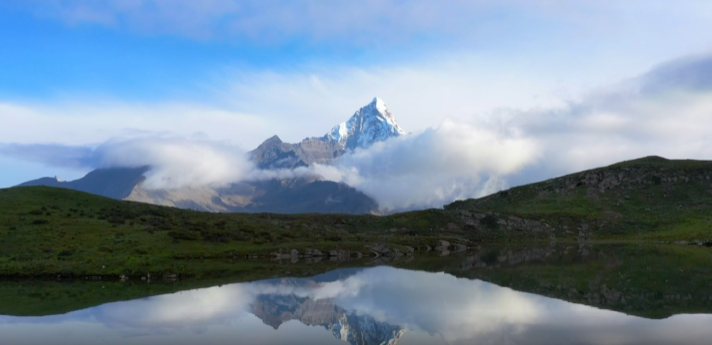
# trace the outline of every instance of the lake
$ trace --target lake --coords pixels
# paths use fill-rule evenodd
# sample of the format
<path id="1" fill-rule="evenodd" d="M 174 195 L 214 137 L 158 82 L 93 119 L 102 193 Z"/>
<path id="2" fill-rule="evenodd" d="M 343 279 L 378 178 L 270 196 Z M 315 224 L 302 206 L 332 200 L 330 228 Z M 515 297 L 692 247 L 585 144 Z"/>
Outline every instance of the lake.
<path id="1" fill-rule="evenodd" d="M 30 282 L 0 282 L 4 296 L 0 310 L 13 310 L 14 315 L 0 315 L 0 344 L 11 344 L 401 344 L 712 344 L 711 282 L 708 273 L 709 249 L 662 246 L 543 246 L 536 248 L 489 248 L 454 256 L 429 258 L 417 264 L 426 268 L 410 269 L 385 266 L 340 268 L 309 277 L 299 278 L 284 277 L 186 290 L 129 300 L 105 303 L 73 311 L 71 306 L 49 313 L 30 305 L 35 301 L 46 304 L 63 303 L 44 289 L 67 289 L 78 300 L 91 298 L 90 290 L 123 288 L 137 290 L 155 283 L 135 282 L 129 287 L 120 282 L 53 282 L 38 286 Z M 404 262 L 393 265 L 408 266 L 416 263 Z"/>

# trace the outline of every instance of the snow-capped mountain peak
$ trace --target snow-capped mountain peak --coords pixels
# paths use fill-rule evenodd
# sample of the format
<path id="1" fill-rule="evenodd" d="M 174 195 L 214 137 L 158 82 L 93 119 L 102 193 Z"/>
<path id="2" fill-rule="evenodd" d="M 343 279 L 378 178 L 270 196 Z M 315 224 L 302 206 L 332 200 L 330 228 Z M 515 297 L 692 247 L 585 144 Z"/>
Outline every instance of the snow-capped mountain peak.
<path id="1" fill-rule="evenodd" d="M 372 102 L 358 110 L 349 120 L 336 126 L 321 139 L 328 141 L 337 142 L 346 149 L 352 150 L 359 147 L 365 148 L 376 142 L 399 136 L 405 134 L 387 108 L 386 104 L 380 98 L 375 97 Z"/>

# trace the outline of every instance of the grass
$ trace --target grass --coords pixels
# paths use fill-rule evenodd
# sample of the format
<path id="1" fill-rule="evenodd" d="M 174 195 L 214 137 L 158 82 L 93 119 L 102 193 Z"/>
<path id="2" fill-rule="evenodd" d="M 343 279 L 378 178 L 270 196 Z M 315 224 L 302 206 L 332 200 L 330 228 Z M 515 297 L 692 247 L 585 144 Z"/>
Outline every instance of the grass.
<path id="1" fill-rule="evenodd" d="M 557 243 L 576 248 L 589 242 L 648 243 L 691 241 L 712 245 L 712 162 L 672 161 L 653 156 L 514 188 L 482 198 L 455 202 L 441 210 L 431 209 L 384 216 L 324 214 L 279 215 L 273 214 L 228 214 L 206 213 L 110 199 L 66 189 L 39 187 L 0 189 L 0 276 L 7 280 L 0 285 L 0 297 L 9 302 L 0 313 L 23 315 L 60 312 L 107 301 L 133 298 L 226 282 L 246 281 L 280 275 L 308 276 L 320 270 L 372 264 L 369 245 L 380 244 L 405 254 L 414 249 L 417 259 L 391 265 L 438 272 L 444 270 L 463 277 L 479 278 L 521 290 L 651 317 L 661 317 L 677 312 L 709 311 L 710 298 L 702 292 L 712 286 L 708 283 L 710 252 L 707 247 L 627 245 L 615 250 L 600 251 L 595 261 L 562 251 L 543 261 L 495 268 L 506 249 L 490 249 L 466 253 L 489 269 L 462 269 L 470 259 L 456 260 L 423 254 L 443 240 L 471 247 L 483 245 L 522 251 Z M 309 250 L 349 252 L 334 263 L 327 258 L 319 266 L 307 265 L 304 258 L 288 267 L 268 260 L 278 253 L 286 254 L 294 250 L 303 255 Z M 150 274 L 154 277 L 180 277 L 183 283 L 156 284 L 150 287 L 134 283 Z M 89 279 L 87 290 L 77 290 L 47 279 Z M 117 282 L 121 276 L 130 276 L 129 285 Z M 629 299 L 601 298 L 618 294 Z M 367 260 L 354 260 L 360 252 Z M 43 278 L 43 282 L 25 280 Z"/>
<path id="2" fill-rule="evenodd" d="M 583 172 L 499 192 L 484 198 L 456 202 L 445 207 L 450 210 L 476 210 L 541 220 L 553 226 L 556 237 L 566 239 L 579 239 L 582 226 L 588 229 L 587 238 L 653 240 L 673 241 L 678 240 L 702 240 L 712 238 L 712 162 L 702 161 L 674 161 L 656 157 L 648 157 L 643 159 L 625 162 L 606 167 Z"/>
<path id="3" fill-rule="evenodd" d="M 267 257 L 296 250 L 303 255 L 310 248 L 326 253 L 332 250 L 349 251 L 350 255 L 371 254 L 365 245 L 379 243 L 404 253 L 412 248 L 417 251 L 435 247 L 440 239 L 469 246 L 475 243 L 505 243 L 559 240 L 680 241 L 712 242 L 712 163 L 697 161 L 670 161 L 657 157 L 650 157 L 514 188 L 483 198 L 455 202 L 440 210 L 433 209 L 396 214 L 388 216 L 323 214 L 282 215 L 270 214 L 223 214 L 192 211 L 110 199 L 64 189 L 44 187 L 0 189 L 0 276 L 113 276 L 169 273 L 187 275 L 207 275 L 239 268 L 239 259 L 256 256 Z M 537 229 L 538 225 L 512 226 L 506 222 L 511 216 L 546 224 Z M 479 219 L 462 216 L 464 211 L 480 214 Z"/>
<path id="4" fill-rule="evenodd" d="M 240 259 L 257 256 L 268 257 L 295 249 L 304 254 L 307 249 L 315 249 L 325 253 L 336 249 L 369 254 L 369 249 L 364 246 L 370 243 L 382 243 L 406 253 L 406 246 L 417 248 L 434 247 L 439 238 L 451 239 L 452 233 L 442 232 L 434 233 L 424 225 L 411 226 L 409 218 L 399 215 L 389 217 L 311 214 L 301 215 L 249 214 L 222 214 L 199 212 L 110 199 L 64 189 L 45 187 L 25 187 L 0 190 L 0 259 L 0 276 L 108 276 L 157 274 L 206 275 L 239 269 Z M 448 220 L 443 211 L 412 212 L 408 217 L 415 217 L 415 223 L 431 224 Z"/>

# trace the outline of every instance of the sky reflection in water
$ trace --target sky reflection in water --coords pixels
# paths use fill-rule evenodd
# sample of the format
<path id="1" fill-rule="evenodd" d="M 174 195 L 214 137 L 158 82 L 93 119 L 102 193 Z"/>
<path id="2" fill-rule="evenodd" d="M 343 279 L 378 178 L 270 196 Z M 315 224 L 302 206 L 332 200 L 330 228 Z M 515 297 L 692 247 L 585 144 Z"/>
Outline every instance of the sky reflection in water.
<path id="1" fill-rule="evenodd" d="M 3 344 L 207 344 L 342 344 L 346 341 L 353 344 L 667 344 L 712 344 L 712 315 L 678 315 L 662 320 L 651 320 L 516 291 L 478 280 L 461 279 L 444 273 L 430 273 L 383 267 L 359 270 L 337 271 L 306 279 L 286 278 L 200 289 L 124 302 L 111 303 L 62 315 L 39 317 L 0 316 L 0 332 Z"/>

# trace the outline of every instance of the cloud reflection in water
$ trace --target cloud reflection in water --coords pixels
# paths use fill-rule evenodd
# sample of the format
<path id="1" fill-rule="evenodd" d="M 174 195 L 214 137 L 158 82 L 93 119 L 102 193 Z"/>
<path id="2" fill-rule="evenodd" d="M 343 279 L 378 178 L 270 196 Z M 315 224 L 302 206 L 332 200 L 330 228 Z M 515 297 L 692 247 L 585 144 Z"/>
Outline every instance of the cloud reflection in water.
<path id="1" fill-rule="evenodd" d="M 200 289 L 124 302 L 111 303 L 67 314 L 42 317 L 22 317 L 0 316 L 0 333 L 6 339 L 24 339 L 33 334 L 62 331 L 66 333 L 79 326 L 84 330 L 78 337 L 108 340 L 107 344 L 129 342 L 157 344 L 193 342 L 198 336 L 206 345 L 223 341 L 251 339 L 258 343 L 274 343 L 276 334 L 307 344 L 328 335 L 355 344 L 407 344 L 417 338 L 454 344 L 507 344 L 511 343 L 542 344 L 569 343 L 592 344 L 663 344 L 672 342 L 686 344 L 709 343 L 712 338 L 712 331 L 706 326 L 712 323 L 712 315 L 679 315 L 663 320 L 651 320 L 516 291 L 478 280 L 460 279 L 445 273 L 430 273 L 383 267 L 376 267 L 353 272 L 348 275 L 334 274 L 334 279 L 328 279 L 328 274 L 318 279 L 300 279 L 286 278 Z M 317 327 L 297 326 L 293 320 Z M 285 333 L 301 334 L 298 341 Z M 260 323 L 279 329 L 274 331 Z"/>

